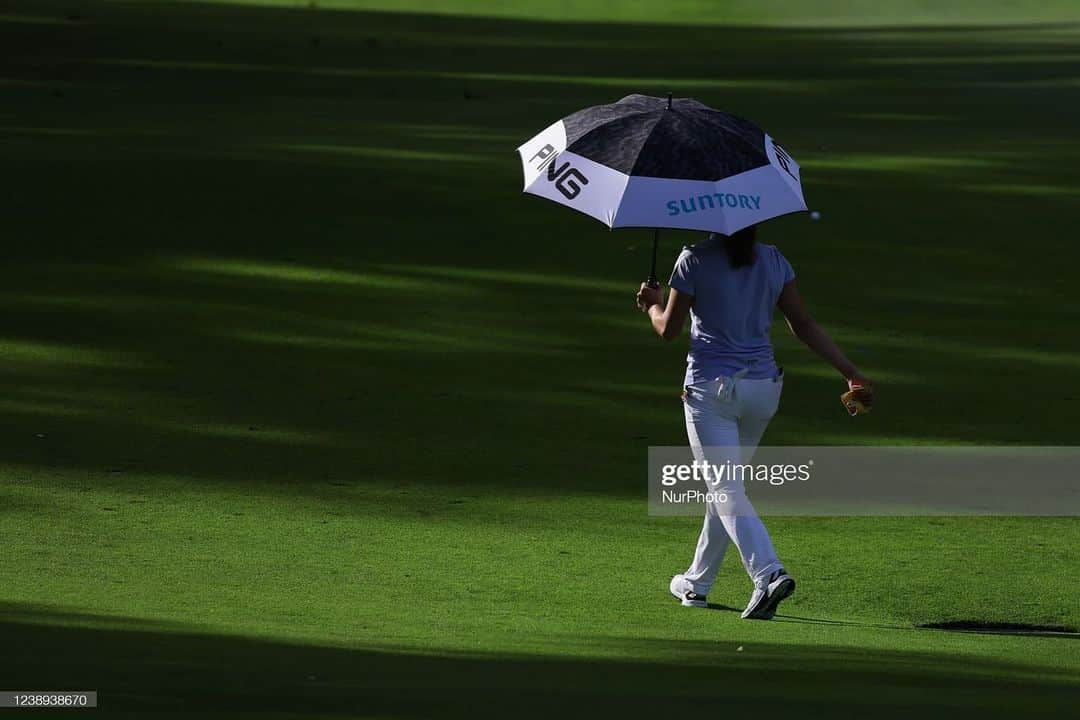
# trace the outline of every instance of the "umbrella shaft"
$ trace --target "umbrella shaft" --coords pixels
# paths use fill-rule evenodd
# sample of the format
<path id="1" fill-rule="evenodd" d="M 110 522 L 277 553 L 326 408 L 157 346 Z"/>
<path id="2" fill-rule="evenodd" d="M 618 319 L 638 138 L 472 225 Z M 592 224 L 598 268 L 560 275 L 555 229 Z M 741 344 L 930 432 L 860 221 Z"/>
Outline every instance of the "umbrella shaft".
<path id="1" fill-rule="evenodd" d="M 650 273 L 646 282 L 648 286 L 655 288 L 659 286 L 658 280 L 656 276 L 656 269 L 658 246 L 659 228 L 655 228 L 652 249 L 651 268 Z"/>

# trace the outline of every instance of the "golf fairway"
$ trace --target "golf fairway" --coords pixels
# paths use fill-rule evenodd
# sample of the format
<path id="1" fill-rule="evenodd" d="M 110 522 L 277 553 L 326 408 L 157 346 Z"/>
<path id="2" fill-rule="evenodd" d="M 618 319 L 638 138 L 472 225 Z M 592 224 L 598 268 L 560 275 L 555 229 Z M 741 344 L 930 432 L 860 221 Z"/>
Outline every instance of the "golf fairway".
<path id="1" fill-rule="evenodd" d="M 658 342 L 633 302 L 648 267 L 651 232 L 616 230 L 521 193 L 517 145 L 569 111 L 636 93 L 686 95 L 759 121 L 797 157 L 814 223 L 804 213 L 767 223 L 759 235 L 790 258 L 811 311 L 878 385 L 875 413 L 851 419 L 837 401 L 844 384 L 776 323 L 773 338 L 788 379 L 766 444 L 1075 444 L 1080 368 L 1074 227 L 1080 222 L 1080 11 L 1052 2 L 1025 16 L 1014 3 L 967 4 L 934 17 L 930 3 L 891 3 L 879 24 L 856 3 L 822 3 L 822 28 L 804 8 L 791 23 L 741 2 L 731 25 L 707 2 L 699 25 L 634 2 L 623 16 L 603 2 L 575 3 L 571 22 L 554 22 L 551 6 L 411 2 L 396 14 L 384 3 L 289 4 L 14 0 L 0 10 L 0 158 L 5 172 L 0 293 L 0 640 L 0 689 L 97 689 L 102 716 L 416 717 L 745 712 L 834 717 L 1059 717 L 1080 698 L 1080 648 L 1075 633 L 995 634 L 927 629 L 932 623 L 996 623 L 1076 630 L 1080 527 L 1075 518 L 765 518 L 781 557 L 800 585 L 772 623 L 739 621 L 751 587 L 732 551 L 704 610 L 683 609 L 666 592 L 669 578 L 688 564 L 700 520 L 648 517 L 645 500 L 645 448 L 686 442 L 679 396 L 686 344 Z M 661 267 L 698 234 L 665 233 Z"/>

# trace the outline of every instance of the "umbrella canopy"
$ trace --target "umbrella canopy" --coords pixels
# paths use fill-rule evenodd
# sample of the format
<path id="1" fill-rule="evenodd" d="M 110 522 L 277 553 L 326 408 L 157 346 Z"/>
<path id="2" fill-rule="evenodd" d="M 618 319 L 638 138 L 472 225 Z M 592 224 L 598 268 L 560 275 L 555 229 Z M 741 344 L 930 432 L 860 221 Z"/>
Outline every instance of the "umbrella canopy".
<path id="1" fill-rule="evenodd" d="M 611 104 L 587 108 L 561 119 L 518 148 L 524 173 L 524 191 L 558 202 L 600 220 L 610 228 L 629 227 L 670 228 L 718 232 L 725 235 L 778 216 L 807 209 L 803 196 L 798 163 L 771 137 L 747 120 L 708 107 L 693 98 L 660 98 L 634 94 Z"/>

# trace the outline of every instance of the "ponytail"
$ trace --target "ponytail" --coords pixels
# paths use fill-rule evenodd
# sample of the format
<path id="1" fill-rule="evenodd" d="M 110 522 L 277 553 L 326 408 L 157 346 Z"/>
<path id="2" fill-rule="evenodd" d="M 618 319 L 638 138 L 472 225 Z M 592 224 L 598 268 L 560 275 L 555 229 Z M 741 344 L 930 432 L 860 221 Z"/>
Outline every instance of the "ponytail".
<path id="1" fill-rule="evenodd" d="M 730 264 L 733 268 L 737 268 L 752 265 L 755 259 L 756 228 L 752 225 L 729 236 L 724 236 L 724 247 Z"/>

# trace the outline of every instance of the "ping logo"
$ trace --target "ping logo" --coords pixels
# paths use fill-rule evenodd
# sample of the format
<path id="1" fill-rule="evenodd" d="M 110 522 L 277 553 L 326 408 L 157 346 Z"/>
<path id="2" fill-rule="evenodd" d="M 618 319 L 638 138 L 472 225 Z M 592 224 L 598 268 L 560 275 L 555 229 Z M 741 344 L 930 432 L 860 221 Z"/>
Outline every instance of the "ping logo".
<path id="1" fill-rule="evenodd" d="M 785 171 L 794 179 L 798 181 L 799 179 L 792 171 L 790 166 L 793 161 L 789 154 L 778 144 L 773 139 L 772 144 L 778 162 Z"/>
<path id="2" fill-rule="evenodd" d="M 541 169 L 557 154 L 554 147 L 550 144 L 546 144 L 530 159 L 530 163 L 537 161 L 539 158 L 539 163 L 537 167 Z"/>
<path id="3" fill-rule="evenodd" d="M 588 178 L 580 171 L 570 166 L 569 161 L 557 166 L 556 162 L 558 153 L 552 145 L 546 143 L 530 160 L 530 164 L 539 161 L 537 165 L 538 169 L 547 168 L 547 178 L 549 182 L 553 182 L 557 190 L 568 199 L 572 200 L 579 195 L 583 186 L 589 183 Z"/>

